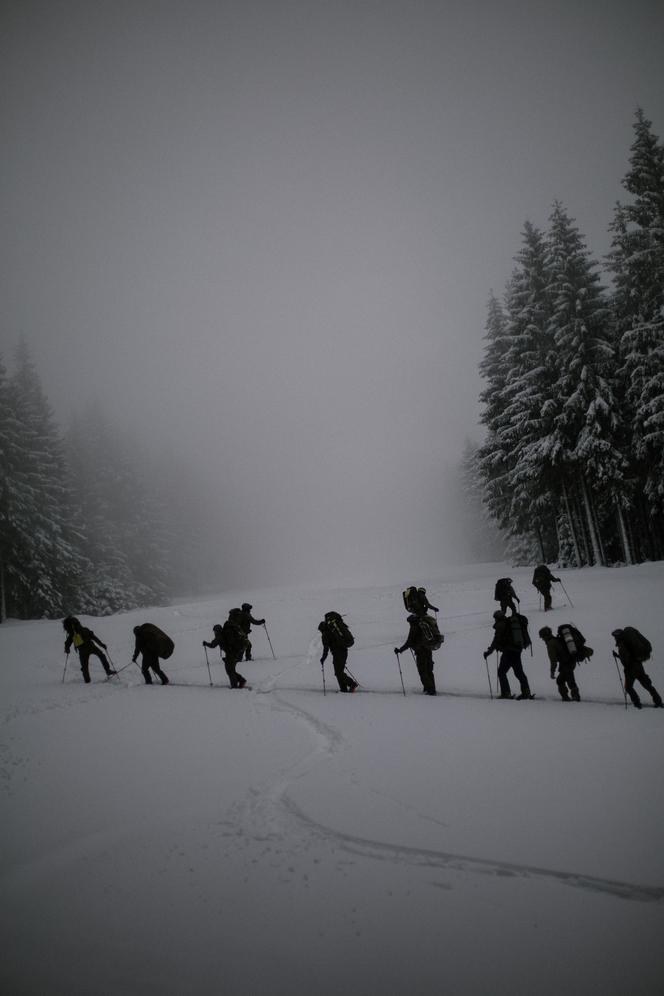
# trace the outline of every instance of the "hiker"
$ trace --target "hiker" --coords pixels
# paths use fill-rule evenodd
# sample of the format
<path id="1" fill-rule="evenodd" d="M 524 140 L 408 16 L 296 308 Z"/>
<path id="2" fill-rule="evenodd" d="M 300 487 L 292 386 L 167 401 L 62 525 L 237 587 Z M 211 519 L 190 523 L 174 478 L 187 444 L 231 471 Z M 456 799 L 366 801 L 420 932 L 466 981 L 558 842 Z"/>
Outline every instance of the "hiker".
<path id="1" fill-rule="evenodd" d="M 236 670 L 237 665 L 243 658 L 248 640 L 243 630 L 242 615 L 244 611 L 240 608 L 232 608 L 227 619 L 222 628 L 219 624 L 213 627 L 215 638 L 212 642 L 204 644 L 209 647 L 218 646 L 223 654 L 223 659 L 226 672 L 229 679 L 231 688 L 244 688 L 247 683 L 246 678 Z"/>
<path id="2" fill-rule="evenodd" d="M 550 664 L 550 673 L 551 679 L 555 679 L 562 701 L 570 701 L 570 694 L 573 701 L 580 701 L 580 695 L 574 673 L 578 660 L 576 656 L 570 653 L 563 639 L 559 636 L 555 636 L 550 627 L 546 626 L 539 629 L 539 636 L 545 643 Z M 559 671 L 556 677 L 556 667 Z"/>
<path id="3" fill-rule="evenodd" d="M 508 619 L 503 610 L 496 610 L 494 614 L 494 637 L 491 644 L 484 654 L 485 661 L 493 651 L 500 651 L 500 659 L 497 673 L 500 690 L 499 699 L 514 699 L 507 675 L 511 668 L 520 684 L 520 693 L 516 698 L 520 700 L 535 698 L 531 693 L 528 681 L 521 662 L 521 654 L 523 649 L 531 644 L 527 629 L 527 620 L 525 616 L 514 614 Z"/>
<path id="4" fill-rule="evenodd" d="M 443 642 L 443 638 L 433 617 L 412 614 L 408 616 L 409 632 L 405 643 L 399 648 L 394 647 L 394 652 L 398 655 L 409 649 L 413 651 L 424 694 L 435 696 L 436 692 L 434 673 L 433 650 L 439 648 Z"/>
<path id="5" fill-rule="evenodd" d="M 425 587 L 420 587 L 410 586 L 403 591 L 403 599 L 406 610 L 409 614 L 414 614 L 419 616 L 423 616 L 427 614 L 429 610 L 437 613 L 439 609 L 430 603 L 427 597 Z"/>
<path id="6" fill-rule="evenodd" d="M 617 629 L 612 632 L 617 648 L 619 658 L 623 666 L 625 678 L 625 691 L 629 696 L 634 706 L 638 709 L 642 708 L 640 698 L 634 687 L 636 680 L 651 694 L 654 707 L 661 708 L 663 703 L 661 697 L 644 668 L 644 662 L 649 659 L 652 649 L 650 642 L 637 630 L 633 627 L 625 627 L 621 629 Z"/>
<path id="7" fill-rule="evenodd" d="M 141 670 L 146 684 L 152 684 L 151 671 L 155 673 L 163 685 L 167 685 L 170 681 L 159 665 L 160 658 L 166 659 L 170 657 L 174 648 L 173 640 L 155 625 L 150 623 L 145 623 L 139 626 L 134 627 L 135 645 L 132 662 L 137 663 L 138 653 L 142 655 Z"/>
<path id="8" fill-rule="evenodd" d="M 72 644 L 78 653 L 84 682 L 90 684 L 89 663 L 89 657 L 93 655 L 99 658 L 108 678 L 117 673 L 100 649 L 107 650 L 107 646 L 97 637 L 91 629 L 84 627 L 76 617 L 68 616 L 61 622 L 67 635 L 64 647 L 65 653 L 69 654 Z"/>
<path id="9" fill-rule="evenodd" d="M 245 655 L 244 659 L 248 661 L 252 660 L 252 645 L 249 639 L 252 625 L 265 625 L 265 619 L 256 620 L 252 617 L 251 612 L 253 606 L 248 603 L 243 603 L 241 609 L 240 626 L 246 637 Z"/>
<path id="10" fill-rule="evenodd" d="M 560 579 L 553 576 L 547 565 L 541 564 L 536 567 L 533 574 L 532 584 L 543 598 L 544 602 L 544 611 L 549 611 L 552 607 L 551 586 L 553 582 L 560 583 Z"/>
<path id="11" fill-rule="evenodd" d="M 513 588 L 511 578 L 501 578 L 496 581 L 494 595 L 494 599 L 500 603 L 500 610 L 504 615 L 509 607 L 513 616 L 517 614 L 515 602 L 519 604 L 521 603 Z"/>
<path id="12" fill-rule="evenodd" d="M 318 629 L 321 634 L 323 652 L 320 662 L 323 667 L 329 652 L 332 657 L 334 672 L 341 693 L 354 693 L 359 684 L 346 671 L 349 648 L 354 644 L 354 637 L 339 613 L 332 611 L 326 613 L 323 621 L 319 624 Z"/>

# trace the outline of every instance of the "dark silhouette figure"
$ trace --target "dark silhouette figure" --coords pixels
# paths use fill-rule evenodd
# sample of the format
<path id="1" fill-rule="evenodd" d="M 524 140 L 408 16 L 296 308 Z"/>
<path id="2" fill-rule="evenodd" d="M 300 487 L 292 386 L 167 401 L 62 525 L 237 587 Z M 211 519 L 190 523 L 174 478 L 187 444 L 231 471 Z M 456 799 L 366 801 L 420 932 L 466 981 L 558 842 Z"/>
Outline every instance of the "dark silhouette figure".
<path id="1" fill-rule="evenodd" d="M 539 631 L 539 635 L 545 643 L 550 664 L 550 673 L 551 679 L 555 679 L 562 701 L 580 701 L 580 695 L 574 674 L 578 661 L 577 657 L 570 653 L 563 639 L 554 635 L 550 627 L 542 627 Z"/>
<path id="2" fill-rule="evenodd" d="M 163 686 L 169 684 L 169 679 L 160 666 L 160 658 L 166 659 L 171 656 L 174 648 L 173 641 L 155 625 L 149 623 L 145 623 L 139 626 L 134 627 L 135 645 L 132 662 L 136 662 L 139 652 L 142 656 L 141 670 L 146 684 L 152 684 L 151 671 L 158 676 Z"/>
<path id="3" fill-rule="evenodd" d="M 359 685 L 346 671 L 349 648 L 355 640 L 338 612 L 328 612 L 318 627 L 322 639 L 323 651 L 320 661 L 322 667 L 329 653 L 332 657 L 334 673 L 338 683 L 340 692 L 353 693 Z"/>
<path id="4" fill-rule="evenodd" d="M 253 606 L 248 603 L 243 603 L 241 607 L 241 616 L 238 617 L 241 628 L 246 638 L 245 651 L 245 660 L 249 661 L 252 660 L 252 645 L 249 639 L 252 624 L 256 626 L 265 624 L 265 619 L 254 619 L 251 614 Z"/>
<path id="5" fill-rule="evenodd" d="M 394 649 L 396 654 L 400 654 L 410 648 L 413 652 L 418 672 L 425 694 L 436 696 L 433 655 L 431 648 L 427 644 L 420 623 L 420 617 L 415 614 L 408 615 L 409 632 L 406 640 L 402 646 Z"/>
<path id="6" fill-rule="evenodd" d="M 617 653 L 624 670 L 625 682 L 625 691 L 629 696 L 634 706 L 638 709 L 642 708 L 640 698 L 634 686 L 637 681 L 650 693 L 654 706 L 658 708 L 662 708 L 662 698 L 652 682 L 644 667 L 644 661 L 649 658 L 650 651 L 646 651 L 646 656 L 637 648 L 636 641 L 631 637 L 634 632 L 643 640 L 640 634 L 631 627 L 626 627 L 622 629 L 617 629 L 612 632 L 617 648 Z"/>
<path id="7" fill-rule="evenodd" d="M 542 595 L 544 602 L 544 611 L 549 611 L 552 607 L 551 586 L 554 582 L 559 583 L 560 579 L 553 576 L 547 565 L 542 564 L 536 567 L 533 574 L 532 583 L 538 592 Z"/>
<path id="8" fill-rule="evenodd" d="M 494 651 L 500 651 L 500 657 L 497 675 L 500 689 L 500 698 L 507 699 L 514 698 L 508 679 L 508 672 L 512 670 L 520 685 L 520 692 L 517 699 L 530 699 L 534 697 L 531 693 L 527 677 L 523 669 L 521 661 L 522 646 L 517 645 L 511 625 L 503 610 L 497 610 L 494 614 L 494 637 L 492 643 L 484 653 L 485 660 Z"/>
<path id="9" fill-rule="evenodd" d="M 91 629 L 84 627 L 76 617 L 69 616 L 64 619 L 62 624 L 67 635 L 64 647 L 65 653 L 69 653 L 73 644 L 79 656 L 80 664 L 83 677 L 85 683 L 90 683 L 89 664 L 89 656 L 95 656 L 99 658 L 107 676 L 116 674 L 105 655 L 99 648 L 107 649 L 106 645 L 97 637 Z"/>

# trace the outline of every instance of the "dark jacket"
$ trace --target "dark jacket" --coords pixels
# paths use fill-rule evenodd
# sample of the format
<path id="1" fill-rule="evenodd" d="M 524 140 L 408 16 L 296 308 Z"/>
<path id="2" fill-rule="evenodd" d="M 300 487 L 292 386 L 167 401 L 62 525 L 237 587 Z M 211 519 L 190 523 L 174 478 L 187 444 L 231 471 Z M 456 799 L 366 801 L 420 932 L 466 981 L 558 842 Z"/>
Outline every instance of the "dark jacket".
<path id="1" fill-rule="evenodd" d="M 409 623 L 409 632 L 406 640 L 402 646 L 396 649 L 399 654 L 403 653 L 406 649 L 412 649 L 416 654 L 424 652 L 431 653 L 430 649 L 426 644 L 416 615 L 409 615 L 407 619 Z"/>
<path id="2" fill-rule="evenodd" d="M 106 645 L 97 637 L 91 629 L 81 626 L 78 627 L 74 626 L 69 631 L 65 643 L 65 652 L 69 653 L 73 642 L 76 650 L 80 652 L 82 648 L 89 650 L 94 643 L 106 650 Z"/>
<path id="3" fill-rule="evenodd" d="M 249 610 L 241 610 L 241 615 L 238 616 L 238 624 L 243 633 L 249 635 L 252 625 L 258 626 L 260 625 L 264 625 L 266 619 L 254 619 Z"/>
<path id="4" fill-rule="evenodd" d="M 510 623 L 506 616 L 495 620 L 493 628 L 494 630 L 494 636 L 491 644 L 485 653 L 488 655 L 494 651 L 501 651 L 513 649 L 518 650 L 523 649 L 515 645 L 512 639 Z"/>
<path id="5" fill-rule="evenodd" d="M 537 566 L 534 571 L 532 580 L 532 584 L 536 587 L 541 584 L 545 585 L 549 585 L 553 582 L 559 582 L 560 579 L 553 576 L 547 565 L 542 564 Z"/>

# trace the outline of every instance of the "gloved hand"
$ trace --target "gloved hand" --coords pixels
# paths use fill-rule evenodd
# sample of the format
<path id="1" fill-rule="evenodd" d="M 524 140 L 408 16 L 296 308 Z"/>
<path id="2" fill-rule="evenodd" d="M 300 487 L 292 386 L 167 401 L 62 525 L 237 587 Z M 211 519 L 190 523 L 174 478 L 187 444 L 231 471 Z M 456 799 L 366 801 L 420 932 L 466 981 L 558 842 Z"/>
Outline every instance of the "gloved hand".
<path id="1" fill-rule="evenodd" d="M 488 656 L 490 655 L 490 651 L 486 650 L 483 654 L 484 659 L 487 660 Z"/>
<path id="2" fill-rule="evenodd" d="M 399 649 L 395 647 L 394 649 L 394 653 L 397 655 L 399 655 Z"/>
<path id="3" fill-rule="evenodd" d="M 102 648 L 106 650 L 108 649 L 106 644 L 102 643 L 101 644 Z"/>
<path id="4" fill-rule="evenodd" d="M 324 665 L 324 660 L 326 659 L 322 658 L 320 660 L 321 667 L 322 666 Z"/>

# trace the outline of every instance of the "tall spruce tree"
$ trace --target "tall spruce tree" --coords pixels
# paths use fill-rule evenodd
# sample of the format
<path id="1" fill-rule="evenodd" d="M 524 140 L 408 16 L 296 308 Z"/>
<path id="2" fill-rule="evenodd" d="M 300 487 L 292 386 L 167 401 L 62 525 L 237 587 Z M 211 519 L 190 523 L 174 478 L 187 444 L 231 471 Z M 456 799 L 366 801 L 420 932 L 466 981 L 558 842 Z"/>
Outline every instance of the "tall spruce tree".
<path id="1" fill-rule="evenodd" d="M 509 522 L 510 502 L 510 490 L 508 477 L 511 464 L 509 452 L 503 435 L 504 417 L 504 405 L 503 394 L 509 375 L 509 367 L 506 359 L 509 346 L 506 317 L 500 302 L 492 292 L 489 298 L 485 331 L 485 353 L 479 368 L 487 384 L 479 397 L 483 407 L 480 420 L 487 428 L 487 437 L 476 458 L 485 484 L 485 501 L 490 514 L 502 528 L 506 529 Z"/>
<path id="2" fill-rule="evenodd" d="M 546 258 L 547 287 L 552 309 L 549 325 L 549 333 L 554 344 L 557 368 L 555 395 L 551 400 L 552 428 L 546 448 L 553 455 L 562 476 L 565 498 L 569 504 L 572 494 L 580 500 L 592 559 L 597 564 L 605 563 L 599 520 L 600 513 L 614 512 L 622 497 L 624 461 L 616 443 L 619 431 L 619 413 L 612 389 L 610 375 L 614 357 L 610 311 L 601 288 L 595 266 L 578 230 L 560 203 L 555 203 L 550 220 Z"/>
<path id="3" fill-rule="evenodd" d="M 629 170 L 622 182 L 631 199 L 629 203 L 617 205 L 612 226 L 612 247 L 608 260 L 614 279 L 614 306 L 618 337 L 619 381 L 629 434 L 626 447 L 630 454 L 630 473 L 633 485 L 634 533 L 637 547 L 643 556 L 664 556 L 664 148 L 640 108 L 636 114 Z"/>
<path id="4" fill-rule="evenodd" d="M 509 345 L 506 360 L 510 372 L 503 395 L 506 420 L 505 435 L 508 448 L 514 456 L 514 464 L 510 474 L 511 514 L 518 536 L 530 535 L 535 538 L 539 547 L 539 558 L 546 561 L 555 553 L 555 494 L 551 487 L 550 466 L 543 460 L 539 447 L 543 432 L 543 422 L 552 393 L 552 369 L 548 360 L 550 352 L 550 336 L 549 323 L 551 311 L 545 266 L 545 238 L 536 227 L 527 221 L 524 227 L 521 250 L 516 258 L 517 267 L 508 286 L 506 297 L 508 319 Z"/>

